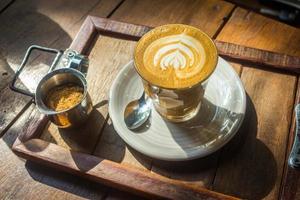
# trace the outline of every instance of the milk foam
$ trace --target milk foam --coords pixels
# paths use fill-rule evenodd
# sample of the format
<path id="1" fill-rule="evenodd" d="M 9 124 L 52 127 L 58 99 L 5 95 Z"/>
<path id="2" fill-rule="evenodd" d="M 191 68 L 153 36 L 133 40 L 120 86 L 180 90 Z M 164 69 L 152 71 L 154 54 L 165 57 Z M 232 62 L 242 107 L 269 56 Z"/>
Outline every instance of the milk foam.
<path id="1" fill-rule="evenodd" d="M 186 34 L 183 33 L 179 34 L 163 37 L 155 41 L 147 47 L 144 56 L 144 62 L 148 64 L 149 70 L 158 73 L 157 69 L 159 68 L 163 71 L 171 68 L 175 71 L 175 75 L 179 78 L 188 78 L 196 74 L 203 68 L 205 60 L 205 52 L 203 47 L 201 43 L 196 39 Z M 161 74 L 156 74 L 159 76 Z M 149 68 L 152 67 L 152 70 Z M 156 70 L 153 69 L 156 68 Z"/>
<path id="2" fill-rule="evenodd" d="M 196 85 L 208 77 L 212 73 L 216 66 L 217 60 L 217 51 L 211 39 L 204 33 L 200 30 L 190 26 L 181 24 L 170 24 L 154 28 L 143 36 L 138 43 L 135 49 L 134 59 L 135 61 L 135 66 L 138 72 L 144 80 L 157 86 L 168 88 L 187 88 Z"/>

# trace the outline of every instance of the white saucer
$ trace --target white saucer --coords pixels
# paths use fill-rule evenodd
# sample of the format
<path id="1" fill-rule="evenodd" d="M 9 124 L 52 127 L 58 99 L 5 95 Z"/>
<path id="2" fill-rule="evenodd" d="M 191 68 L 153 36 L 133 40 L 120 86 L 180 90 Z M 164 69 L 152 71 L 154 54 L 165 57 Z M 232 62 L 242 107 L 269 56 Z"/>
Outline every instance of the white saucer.
<path id="1" fill-rule="evenodd" d="M 136 150 L 146 155 L 157 159 L 171 161 L 180 161 L 193 159 L 203 157 L 216 151 L 228 142 L 235 134 L 239 128 L 244 118 L 246 105 L 246 98 L 244 89 L 241 80 L 229 64 L 223 59 L 219 57 L 217 68 L 208 81 L 205 93 L 205 99 L 197 116 L 189 122 L 181 123 L 172 123 L 165 120 L 152 108 L 152 113 L 148 124 L 140 130 L 135 132 L 128 129 L 124 121 L 124 114 L 125 106 L 131 101 L 139 98 L 143 91 L 142 81 L 134 69 L 133 61 L 129 62 L 120 72 L 114 81 L 110 90 L 109 109 L 109 113 L 116 131 L 125 142 Z"/>

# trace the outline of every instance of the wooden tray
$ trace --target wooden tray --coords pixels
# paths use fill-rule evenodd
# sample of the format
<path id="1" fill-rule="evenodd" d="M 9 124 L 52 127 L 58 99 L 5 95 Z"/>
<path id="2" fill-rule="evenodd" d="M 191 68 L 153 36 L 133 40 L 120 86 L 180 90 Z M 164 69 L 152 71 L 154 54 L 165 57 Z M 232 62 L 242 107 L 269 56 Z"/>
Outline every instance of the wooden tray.
<path id="1" fill-rule="evenodd" d="M 100 183 L 149 198 L 186 199 L 237 199 L 233 197 L 215 192 L 193 184 L 189 184 L 182 181 L 175 180 L 126 165 L 121 164 L 83 152 L 65 148 L 53 143 L 48 142 L 41 138 L 41 135 L 49 123 L 48 119 L 37 111 L 31 114 L 30 119 L 23 129 L 12 148 L 15 153 L 21 157 L 37 162 L 74 174 L 81 176 Z M 106 19 L 89 16 L 85 21 L 75 39 L 69 48 L 76 50 L 80 53 L 88 55 L 94 47 L 94 39 L 100 35 L 107 36 L 137 41 L 141 36 L 152 28 L 149 27 L 137 25 L 114 21 Z M 260 64 L 299 73 L 299 58 L 236 45 L 216 41 L 217 46 L 220 54 L 227 57 Z"/>

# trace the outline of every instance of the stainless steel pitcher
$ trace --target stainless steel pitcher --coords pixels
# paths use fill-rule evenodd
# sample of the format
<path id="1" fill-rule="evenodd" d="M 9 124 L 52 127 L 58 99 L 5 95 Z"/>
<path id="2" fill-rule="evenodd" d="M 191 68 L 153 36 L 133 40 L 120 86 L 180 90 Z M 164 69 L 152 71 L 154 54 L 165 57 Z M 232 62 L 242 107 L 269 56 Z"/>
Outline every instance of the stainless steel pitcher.
<path id="1" fill-rule="evenodd" d="M 85 76 L 87 71 L 88 63 L 88 59 L 87 57 L 77 53 L 76 51 L 69 49 L 65 51 L 54 49 L 33 45 L 28 49 L 22 62 L 20 66 L 16 72 L 10 87 L 13 91 L 29 96 L 33 97 L 35 101 L 36 105 L 38 109 L 41 113 L 46 115 L 54 124 L 61 128 L 69 128 L 76 127 L 84 123 L 88 118 L 92 110 L 92 102 L 90 97 L 87 91 L 87 82 Z M 48 72 L 41 80 L 38 84 L 35 93 L 32 93 L 17 87 L 16 86 L 16 82 L 20 74 L 24 68 L 27 61 L 30 55 L 33 50 L 38 50 L 57 54 Z M 47 107 L 45 103 L 48 92 L 53 88 L 64 84 L 74 84 L 81 87 L 83 90 L 83 97 L 81 101 L 77 104 L 70 108 L 66 110 L 60 111 L 55 111 Z"/>

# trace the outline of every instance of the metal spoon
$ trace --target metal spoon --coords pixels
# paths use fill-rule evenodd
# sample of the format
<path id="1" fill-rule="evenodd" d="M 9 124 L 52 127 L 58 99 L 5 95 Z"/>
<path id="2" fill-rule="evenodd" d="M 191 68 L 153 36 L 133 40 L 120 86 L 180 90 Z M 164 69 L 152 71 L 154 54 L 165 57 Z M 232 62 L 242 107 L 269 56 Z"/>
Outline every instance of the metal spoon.
<path id="1" fill-rule="evenodd" d="M 131 102 L 126 106 L 124 114 L 124 120 L 127 127 L 131 130 L 137 129 L 145 123 L 149 117 L 151 113 L 151 102 L 148 97 L 147 99 L 145 96 L 145 92 L 143 92 L 142 96 L 137 100 L 135 100 Z"/>

